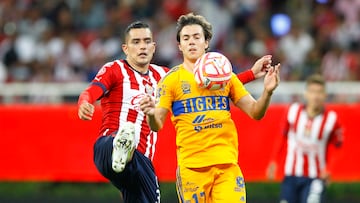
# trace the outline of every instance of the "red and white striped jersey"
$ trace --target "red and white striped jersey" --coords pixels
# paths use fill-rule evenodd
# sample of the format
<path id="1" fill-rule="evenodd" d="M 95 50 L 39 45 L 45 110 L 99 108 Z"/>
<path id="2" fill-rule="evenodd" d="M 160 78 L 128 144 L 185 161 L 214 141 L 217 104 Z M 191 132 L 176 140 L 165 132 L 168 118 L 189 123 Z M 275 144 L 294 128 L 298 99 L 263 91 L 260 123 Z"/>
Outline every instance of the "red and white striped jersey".
<path id="1" fill-rule="evenodd" d="M 158 66 L 153 64 L 149 65 L 149 70 L 147 74 L 143 74 L 135 70 L 124 60 L 115 60 L 104 65 L 98 72 L 91 84 L 101 87 L 103 91 L 103 96 L 101 97 L 102 117 L 102 124 L 100 130 L 100 135 L 110 135 L 117 131 L 122 124 L 127 121 L 135 123 L 135 133 L 137 148 L 139 151 L 152 160 L 155 152 L 155 146 L 157 139 L 157 133 L 152 131 L 151 130 L 147 123 L 145 114 L 140 110 L 139 103 L 140 100 L 146 93 L 154 97 L 154 91 L 159 80 L 165 75 L 168 70 L 167 68 Z"/>
<path id="2" fill-rule="evenodd" d="M 287 116 L 287 124 L 284 131 L 287 138 L 287 152 L 285 164 L 285 176 L 298 176 L 314 178 L 319 177 L 321 170 L 326 169 L 326 153 L 328 144 L 332 143 L 336 145 L 341 145 L 342 141 L 342 131 L 338 119 L 337 114 L 333 111 L 325 109 L 322 113 L 313 118 L 309 118 L 304 108 L 304 106 L 298 103 L 294 103 L 289 108 Z"/>

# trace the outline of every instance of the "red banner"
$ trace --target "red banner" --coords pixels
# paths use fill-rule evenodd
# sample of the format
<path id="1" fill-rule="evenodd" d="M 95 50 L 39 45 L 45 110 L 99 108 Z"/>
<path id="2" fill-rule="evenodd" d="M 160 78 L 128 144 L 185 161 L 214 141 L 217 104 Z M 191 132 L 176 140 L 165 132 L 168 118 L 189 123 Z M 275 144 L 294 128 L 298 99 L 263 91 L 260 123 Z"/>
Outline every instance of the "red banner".
<path id="1" fill-rule="evenodd" d="M 0 169 L 0 180 L 19 181 L 99 181 L 105 180 L 97 171 L 92 160 L 93 145 L 96 139 L 101 120 L 101 109 L 97 107 L 93 121 L 82 121 L 77 118 L 77 105 L 2 105 L 0 109 L 0 158 L 1 162 Z M 280 121 L 286 110 L 286 104 L 272 104 L 265 117 L 260 121 L 251 120 L 238 109 L 232 108 L 232 114 L 239 132 L 239 163 L 247 181 L 265 181 L 265 172 L 275 140 L 279 135 L 281 125 Z M 360 141 L 360 136 L 358 136 L 357 120 L 360 116 L 360 104 L 349 104 L 347 105 L 333 105 L 329 107 L 337 111 L 344 127 L 345 139 L 341 155 L 333 170 L 333 179 L 339 181 L 360 181 L 360 163 L 355 160 L 360 153 L 360 149 L 357 145 Z M 169 119 L 159 135 L 154 164 L 160 181 L 175 181 L 176 160 L 175 143 L 175 131 Z M 280 178 L 281 169 L 277 177 Z"/>

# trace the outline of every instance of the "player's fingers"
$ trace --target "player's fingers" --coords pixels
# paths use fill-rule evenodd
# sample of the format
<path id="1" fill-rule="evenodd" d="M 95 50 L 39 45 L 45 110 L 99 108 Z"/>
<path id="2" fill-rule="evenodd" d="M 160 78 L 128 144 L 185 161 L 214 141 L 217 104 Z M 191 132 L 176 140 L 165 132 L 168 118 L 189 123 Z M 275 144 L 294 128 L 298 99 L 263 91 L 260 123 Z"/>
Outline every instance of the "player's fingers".
<path id="1" fill-rule="evenodd" d="M 92 104 L 88 103 L 87 102 L 84 106 L 86 110 L 86 113 L 92 115 L 94 112 L 94 106 Z"/>
<path id="2" fill-rule="evenodd" d="M 92 115 L 93 114 L 93 110 L 92 112 L 91 107 L 87 106 L 85 106 L 83 107 L 81 113 L 82 111 L 82 115 Z"/>
<path id="3" fill-rule="evenodd" d="M 83 111 L 79 111 L 79 113 L 78 114 L 80 119 L 85 120 L 91 120 L 92 118 L 92 116 L 88 115 Z"/>

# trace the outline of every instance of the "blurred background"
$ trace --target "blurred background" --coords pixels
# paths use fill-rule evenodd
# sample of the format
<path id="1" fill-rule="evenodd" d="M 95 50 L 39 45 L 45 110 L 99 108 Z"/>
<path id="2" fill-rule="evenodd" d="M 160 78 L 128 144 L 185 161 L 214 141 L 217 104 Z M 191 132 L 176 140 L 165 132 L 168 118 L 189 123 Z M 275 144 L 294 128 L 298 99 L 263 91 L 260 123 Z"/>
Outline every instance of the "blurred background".
<path id="1" fill-rule="evenodd" d="M 303 81 L 309 74 L 318 73 L 324 75 L 328 83 L 329 105 L 338 111 L 345 124 L 346 141 L 352 144 L 345 145 L 345 157 L 336 171 L 333 184 L 328 189 L 329 202 L 360 202 L 360 167 L 356 163 L 360 152 L 355 145 L 360 142 L 356 136 L 358 132 L 356 126 L 360 113 L 360 0 L 147 0 L 0 0 L 0 138 L 0 161 L 0 202 L 121 202 L 120 194 L 98 174 L 92 163 L 92 145 L 96 139 L 102 111 L 98 108 L 93 122 L 78 121 L 76 106 L 78 96 L 86 87 L 103 64 L 114 59 L 125 58 L 121 48 L 123 32 L 127 25 L 136 20 L 142 20 L 150 24 L 157 46 L 153 63 L 170 67 L 180 64 L 182 57 L 177 47 L 175 26 L 178 17 L 189 12 L 204 15 L 213 26 L 214 35 L 209 50 L 222 52 L 230 59 L 236 73 L 249 69 L 258 57 L 268 54 L 273 55 L 273 62 L 281 62 L 281 84 L 274 95 L 271 108 L 265 119 L 260 124 L 264 127 L 263 131 L 253 132 L 255 137 L 245 139 L 246 146 L 240 149 L 240 164 L 247 180 L 248 202 L 276 202 L 279 191 L 280 175 L 275 183 L 265 180 L 265 170 L 271 148 L 271 138 L 264 136 L 270 132 L 276 133 L 279 128 L 275 121 L 290 102 L 301 101 L 304 85 Z M 163 202 L 176 202 L 175 182 L 175 139 L 173 135 L 159 138 L 157 157 L 154 162 L 159 174 Z M 246 86 L 255 97 L 262 92 L 262 83 L 260 79 Z M 255 127 L 260 123 L 247 120 L 240 113 L 235 119 L 249 124 L 248 128 Z M 252 146 L 258 144 L 254 139 L 260 142 L 261 148 Z"/>

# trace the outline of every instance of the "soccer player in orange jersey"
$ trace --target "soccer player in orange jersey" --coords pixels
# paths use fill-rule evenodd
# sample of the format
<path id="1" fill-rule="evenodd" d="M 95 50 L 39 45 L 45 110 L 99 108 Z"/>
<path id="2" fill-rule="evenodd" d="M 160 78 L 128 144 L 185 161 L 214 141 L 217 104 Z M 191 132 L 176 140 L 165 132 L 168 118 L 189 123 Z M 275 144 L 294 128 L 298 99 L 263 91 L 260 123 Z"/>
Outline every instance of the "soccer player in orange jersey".
<path id="1" fill-rule="evenodd" d="M 194 64 L 198 58 L 204 54 L 209 47 L 209 42 L 212 36 L 212 27 L 203 16 L 190 13 L 179 18 L 177 24 L 177 39 L 179 48 L 183 55 L 183 63 L 171 69 L 169 73 L 158 83 L 156 94 L 156 103 L 149 97 L 144 97 L 140 103 L 140 107 L 147 115 L 148 123 L 155 132 L 163 126 L 168 113 L 172 113 L 172 121 L 176 130 L 177 156 L 178 160 L 177 179 L 177 189 L 180 202 L 221 202 L 225 203 L 234 202 L 246 202 L 244 179 L 238 163 L 238 139 L 237 130 L 230 114 L 230 105 L 231 101 L 250 117 L 257 120 L 263 117 L 268 107 L 273 93 L 279 83 L 279 72 L 280 64 L 270 67 L 264 78 L 264 92 L 256 101 L 247 91 L 234 73 L 229 83 L 222 89 L 213 91 L 199 88 L 194 79 L 193 70 Z M 254 65 L 262 65 L 266 62 L 271 62 L 271 57 L 262 57 Z"/>

